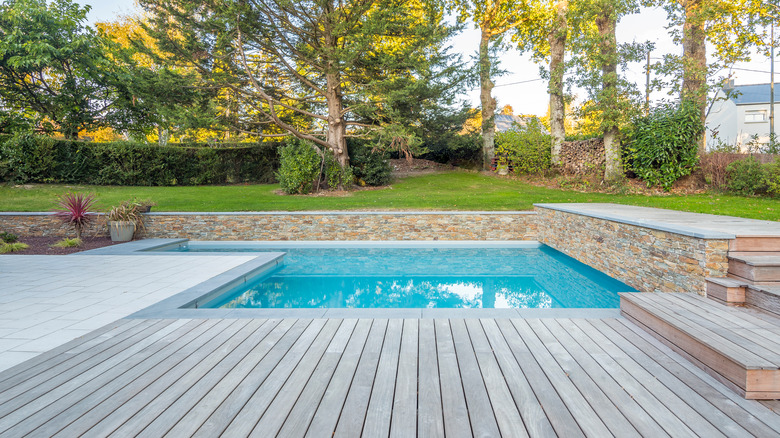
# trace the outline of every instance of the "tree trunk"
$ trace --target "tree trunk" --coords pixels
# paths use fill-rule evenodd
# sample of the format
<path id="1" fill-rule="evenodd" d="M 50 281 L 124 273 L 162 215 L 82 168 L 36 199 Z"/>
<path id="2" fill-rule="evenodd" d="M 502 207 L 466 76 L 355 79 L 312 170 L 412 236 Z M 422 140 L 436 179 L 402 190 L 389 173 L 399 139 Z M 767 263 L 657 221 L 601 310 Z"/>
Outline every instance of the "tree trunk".
<path id="1" fill-rule="evenodd" d="M 492 161 L 495 156 L 495 113 L 497 104 L 495 99 L 492 96 L 492 91 L 494 84 L 491 80 L 491 62 L 489 58 L 489 46 L 491 35 L 483 25 L 480 42 L 479 53 L 480 93 L 482 121 L 483 157 L 483 170 L 490 170 Z"/>
<path id="2" fill-rule="evenodd" d="M 595 19 L 600 38 L 599 50 L 602 61 L 602 90 L 600 96 L 601 103 L 603 107 L 603 118 L 602 124 L 604 135 L 605 163 L 605 172 L 604 177 L 606 181 L 613 182 L 623 177 L 623 169 L 621 155 L 621 149 L 617 119 L 619 115 L 616 111 L 618 101 L 617 78 L 617 59 L 616 22 L 617 17 L 615 11 L 605 2 L 599 16 Z"/>
<path id="3" fill-rule="evenodd" d="M 565 133 L 564 121 L 565 117 L 565 107 L 563 85 L 563 77 L 565 69 L 564 58 L 568 27 L 566 18 L 568 5 L 568 0 L 559 0 L 556 6 L 557 11 L 556 28 L 549 34 L 549 41 L 551 54 L 550 61 L 550 78 L 549 83 L 550 107 L 550 124 L 552 139 L 552 149 L 551 153 L 553 165 L 561 165 L 561 160 L 560 154 L 562 142 L 564 141 Z"/>
<path id="4" fill-rule="evenodd" d="M 698 108 L 702 122 L 705 123 L 706 111 L 706 49 L 704 23 L 702 15 L 702 0 L 688 0 L 683 3 L 685 11 L 685 22 L 683 26 L 683 71 L 682 98 L 693 101 Z M 700 155 L 705 152 L 704 132 L 698 141 Z"/>
<path id="5" fill-rule="evenodd" d="M 349 164 L 349 159 L 346 141 L 346 124 L 343 115 L 343 96 L 341 88 L 340 77 L 339 73 L 328 73 L 326 76 L 327 83 L 326 94 L 326 98 L 328 109 L 328 125 L 327 142 L 335 157 L 342 169 L 346 168 Z M 340 181 L 339 189 L 344 189 L 343 185 Z"/>

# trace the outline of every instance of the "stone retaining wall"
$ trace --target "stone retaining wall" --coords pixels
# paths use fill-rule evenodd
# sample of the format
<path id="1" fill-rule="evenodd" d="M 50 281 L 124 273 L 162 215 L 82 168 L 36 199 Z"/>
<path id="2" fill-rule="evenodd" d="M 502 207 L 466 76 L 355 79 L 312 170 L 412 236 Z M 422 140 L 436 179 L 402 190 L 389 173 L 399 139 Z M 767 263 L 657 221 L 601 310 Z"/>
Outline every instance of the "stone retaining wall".
<path id="1" fill-rule="evenodd" d="M 140 236 L 155 238 L 189 238 L 195 240 L 536 240 L 537 225 L 534 212 L 390 212 L 384 213 L 332 212 L 276 213 L 151 213 L 146 216 L 146 230 Z M 0 230 L 28 236 L 68 236 L 72 234 L 71 228 L 64 225 L 49 213 L 14 214 L 0 214 Z M 86 235 L 106 234 L 105 226 L 93 226 Z"/>
<path id="2" fill-rule="evenodd" d="M 540 241 L 643 292 L 695 292 L 705 295 L 705 278 L 726 276 L 728 265 L 728 239 L 704 239 L 566 212 L 537 207 L 538 237 Z"/>

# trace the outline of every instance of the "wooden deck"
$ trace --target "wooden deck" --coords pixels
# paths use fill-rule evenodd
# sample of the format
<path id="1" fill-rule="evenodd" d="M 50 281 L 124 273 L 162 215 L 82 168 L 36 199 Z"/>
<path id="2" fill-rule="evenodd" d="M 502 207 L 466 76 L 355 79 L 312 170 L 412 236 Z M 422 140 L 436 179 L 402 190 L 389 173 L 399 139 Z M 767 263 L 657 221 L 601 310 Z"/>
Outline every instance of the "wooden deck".
<path id="1" fill-rule="evenodd" d="M 610 319 L 429 319 L 301 320 L 285 319 L 123 320 L 0 374 L 0 436 L 160 436 L 299 437 L 358 436 L 431 437 L 642 436 L 771 437 L 780 435 L 779 404 L 743 399 L 624 318 Z"/>

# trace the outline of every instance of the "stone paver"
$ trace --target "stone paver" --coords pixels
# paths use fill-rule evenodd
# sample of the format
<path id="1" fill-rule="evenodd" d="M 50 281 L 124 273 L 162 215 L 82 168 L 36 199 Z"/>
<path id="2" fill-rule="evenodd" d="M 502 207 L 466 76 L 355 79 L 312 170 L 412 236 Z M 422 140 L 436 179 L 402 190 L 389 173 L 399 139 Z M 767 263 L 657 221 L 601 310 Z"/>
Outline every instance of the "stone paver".
<path id="1" fill-rule="evenodd" d="M 0 256 L 0 371 L 74 339 L 180 292 L 253 259 L 253 256 L 162 256 L 156 255 L 108 256 L 15 256 Z"/>

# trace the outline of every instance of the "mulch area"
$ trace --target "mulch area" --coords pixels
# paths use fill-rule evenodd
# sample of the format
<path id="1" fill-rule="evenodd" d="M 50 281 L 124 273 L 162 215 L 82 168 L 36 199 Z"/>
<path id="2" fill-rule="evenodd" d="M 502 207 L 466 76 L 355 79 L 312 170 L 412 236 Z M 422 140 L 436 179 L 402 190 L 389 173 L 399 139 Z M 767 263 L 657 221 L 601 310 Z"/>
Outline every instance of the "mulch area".
<path id="1" fill-rule="evenodd" d="M 21 251 L 11 252 L 3 255 L 65 255 L 74 253 L 103 247 L 120 243 L 122 242 L 112 242 L 110 237 L 82 237 L 83 244 L 79 247 L 65 248 L 50 247 L 55 243 L 63 239 L 59 237 L 28 237 L 20 236 L 18 242 L 24 243 L 30 246 L 26 249 Z"/>

